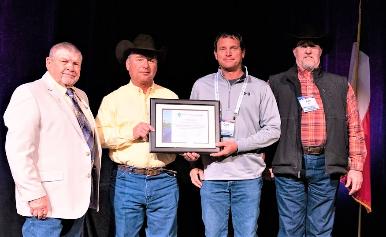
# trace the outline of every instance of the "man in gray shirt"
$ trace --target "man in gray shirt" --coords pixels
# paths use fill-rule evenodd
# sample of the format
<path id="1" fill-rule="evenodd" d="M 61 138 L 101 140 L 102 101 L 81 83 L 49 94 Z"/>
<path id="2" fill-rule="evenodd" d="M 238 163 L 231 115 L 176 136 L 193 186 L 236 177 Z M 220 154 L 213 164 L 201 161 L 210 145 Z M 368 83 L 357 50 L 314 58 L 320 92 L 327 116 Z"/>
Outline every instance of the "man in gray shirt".
<path id="1" fill-rule="evenodd" d="M 219 100 L 221 105 L 221 141 L 215 145 L 221 148 L 219 152 L 208 155 L 200 155 L 196 153 L 184 153 L 185 160 L 192 161 L 194 167 L 199 167 L 198 158 L 202 160 L 203 168 L 193 168 L 190 172 L 191 182 L 200 189 L 202 210 L 202 216 L 205 226 L 205 236 L 210 237 L 227 236 L 229 214 L 231 210 L 233 226 L 235 236 L 244 237 L 256 236 L 262 180 L 261 175 L 265 168 L 264 155 L 261 150 L 277 141 L 280 136 L 280 117 L 275 99 L 271 90 L 267 83 L 248 74 L 248 69 L 241 64 L 245 54 L 245 47 L 241 35 L 237 33 L 220 33 L 217 37 L 214 44 L 214 55 L 219 64 L 218 72 L 203 77 L 197 80 L 193 86 L 190 98 L 196 100 Z"/>

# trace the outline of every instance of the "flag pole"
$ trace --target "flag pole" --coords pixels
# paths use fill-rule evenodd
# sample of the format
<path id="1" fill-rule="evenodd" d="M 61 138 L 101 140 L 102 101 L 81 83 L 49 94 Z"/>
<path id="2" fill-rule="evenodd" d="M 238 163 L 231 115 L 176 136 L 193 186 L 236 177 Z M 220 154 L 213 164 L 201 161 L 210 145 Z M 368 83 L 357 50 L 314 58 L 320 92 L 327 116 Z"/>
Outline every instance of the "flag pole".
<path id="1" fill-rule="evenodd" d="M 356 95 L 357 95 L 357 85 L 359 68 L 360 46 L 361 27 L 362 13 L 361 8 L 362 0 L 359 0 L 358 13 L 358 25 L 356 41 L 357 42 L 356 49 L 356 56 L 357 60 L 355 60 L 354 71 L 353 82 L 355 83 L 352 83 L 353 89 Z M 362 208 L 360 203 L 358 203 L 358 223 L 357 236 L 360 237 L 361 237 L 361 223 L 362 217 L 361 219 L 362 213 Z"/>
<path id="2" fill-rule="evenodd" d="M 358 231 L 357 236 L 360 237 L 361 237 L 361 216 L 362 210 L 361 205 L 362 204 L 358 203 L 359 207 L 358 218 Z"/>
<path id="3" fill-rule="evenodd" d="M 356 49 L 355 56 L 357 60 L 355 60 L 354 67 L 354 71 L 353 80 L 351 84 L 355 93 L 356 96 L 357 94 L 357 86 L 358 76 L 359 66 L 360 44 L 361 26 L 361 21 L 362 17 L 361 10 L 361 4 L 362 0 L 359 0 L 358 13 L 357 35 L 356 40 Z"/>

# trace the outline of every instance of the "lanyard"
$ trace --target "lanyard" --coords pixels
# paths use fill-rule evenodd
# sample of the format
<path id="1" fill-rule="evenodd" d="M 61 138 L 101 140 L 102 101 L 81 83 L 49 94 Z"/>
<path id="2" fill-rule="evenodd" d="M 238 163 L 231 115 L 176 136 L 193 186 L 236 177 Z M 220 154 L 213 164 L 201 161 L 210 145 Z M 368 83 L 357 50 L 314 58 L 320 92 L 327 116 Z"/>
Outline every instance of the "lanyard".
<path id="1" fill-rule="evenodd" d="M 242 88 L 240 92 L 234 113 L 235 117 L 238 115 L 240 109 L 244 94 L 245 91 L 247 86 L 248 72 L 247 68 L 248 67 L 244 66 L 245 67 L 245 71 L 246 75 Z M 219 79 L 220 69 L 219 69 L 215 76 L 215 81 L 214 85 L 215 89 L 215 99 L 219 101 L 220 101 L 219 96 Z"/>

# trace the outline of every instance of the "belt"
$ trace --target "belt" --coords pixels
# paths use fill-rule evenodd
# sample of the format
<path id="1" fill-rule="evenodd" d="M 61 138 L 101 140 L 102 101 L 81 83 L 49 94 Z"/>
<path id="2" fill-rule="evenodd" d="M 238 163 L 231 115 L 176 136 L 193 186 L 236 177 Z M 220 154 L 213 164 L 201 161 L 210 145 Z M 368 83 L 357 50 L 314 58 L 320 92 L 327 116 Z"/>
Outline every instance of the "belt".
<path id="1" fill-rule="evenodd" d="M 324 153 L 324 146 L 303 146 L 303 152 L 304 154 L 315 155 L 319 155 Z"/>
<path id="2" fill-rule="evenodd" d="M 154 176 L 158 175 L 162 173 L 166 173 L 173 176 L 176 176 L 177 172 L 173 170 L 166 169 L 162 167 L 141 168 L 139 168 L 131 166 L 123 165 L 118 165 L 118 169 L 120 169 L 126 172 L 131 173 L 144 175 L 149 176 Z"/>

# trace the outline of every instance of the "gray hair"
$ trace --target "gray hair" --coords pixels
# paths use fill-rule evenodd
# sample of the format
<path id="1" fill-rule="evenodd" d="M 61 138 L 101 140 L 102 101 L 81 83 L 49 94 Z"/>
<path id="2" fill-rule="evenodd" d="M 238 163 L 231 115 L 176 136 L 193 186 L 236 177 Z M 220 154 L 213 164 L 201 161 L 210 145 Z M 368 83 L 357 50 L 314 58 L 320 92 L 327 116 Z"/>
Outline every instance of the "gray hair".
<path id="1" fill-rule="evenodd" d="M 81 56 L 82 58 L 82 54 L 81 52 L 74 44 L 67 42 L 61 42 L 52 46 L 49 53 L 49 57 L 52 57 L 58 49 L 62 49 L 63 48 L 73 52 L 79 53 Z"/>

